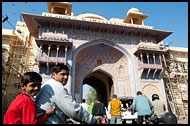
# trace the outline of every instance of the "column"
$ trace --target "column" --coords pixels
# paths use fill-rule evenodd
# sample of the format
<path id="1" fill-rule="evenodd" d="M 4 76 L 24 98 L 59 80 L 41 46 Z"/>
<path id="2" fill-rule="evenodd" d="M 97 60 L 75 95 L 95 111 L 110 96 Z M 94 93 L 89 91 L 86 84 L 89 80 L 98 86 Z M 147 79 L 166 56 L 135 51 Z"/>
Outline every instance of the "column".
<path id="1" fill-rule="evenodd" d="M 53 13 L 54 7 L 51 8 L 51 13 Z"/>
<path id="2" fill-rule="evenodd" d="M 154 64 L 156 64 L 155 59 L 155 54 L 153 52 L 153 56 Z"/>
<path id="3" fill-rule="evenodd" d="M 150 72 L 150 68 L 149 67 L 147 74 L 147 79 Z"/>
<path id="4" fill-rule="evenodd" d="M 147 52 L 147 59 L 149 65 L 149 54 Z"/>
<path id="5" fill-rule="evenodd" d="M 141 69 L 144 63 L 143 62 L 143 57 L 142 59 L 143 56 L 141 52 L 140 55 L 141 60 L 140 58 L 141 61 L 140 63 L 140 67 Z"/>
<path id="6" fill-rule="evenodd" d="M 140 55 L 141 59 L 139 59 L 143 62 L 142 56 L 143 56 L 141 52 Z"/>
<path id="7" fill-rule="evenodd" d="M 56 66 L 57 64 L 58 58 L 59 46 L 60 45 L 57 45 L 57 49 L 56 58 Z"/>
<path id="8" fill-rule="evenodd" d="M 162 65 L 161 56 L 161 54 L 159 54 L 160 64 L 161 65 Z"/>
<path id="9" fill-rule="evenodd" d="M 66 59 L 67 55 L 67 46 L 65 46 L 65 66 L 67 62 L 67 57 Z"/>
<path id="10" fill-rule="evenodd" d="M 155 76 L 155 74 L 157 70 L 156 68 L 153 74 L 153 79 Z"/>
<path id="11" fill-rule="evenodd" d="M 161 77 L 163 70 L 163 68 L 160 73 L 159 78 Z"/>
<path id="12" fill-rule="evenodd" d="M 133 24 L 133 19 L 131 17 L 131 24 Z"/>
<path id="13" fill-rule="evenodd" d="M 48 45 L 48 60 L 49 62 L 49 57 L 51 46 L 52 45 Z"/>
<path id="14" fill-rule="evenodd" d="M 40 49 L 38 57 L 38 61 L 40 62 L 40 59 L 42 51 L 42 44 L 40 44 Z"/>
<path id="15" fill-rule="evenodd" d="M 144 20 L 142 20 L 142 26 L 144 26 Z"/>
<path id="16" fill-rule="evenodd" d="M 51 45 L 49 45 L 48 48 L 48 55 L 47 68 L 47 73 L 49 73 L 49 55 L 51 47 Z"/>

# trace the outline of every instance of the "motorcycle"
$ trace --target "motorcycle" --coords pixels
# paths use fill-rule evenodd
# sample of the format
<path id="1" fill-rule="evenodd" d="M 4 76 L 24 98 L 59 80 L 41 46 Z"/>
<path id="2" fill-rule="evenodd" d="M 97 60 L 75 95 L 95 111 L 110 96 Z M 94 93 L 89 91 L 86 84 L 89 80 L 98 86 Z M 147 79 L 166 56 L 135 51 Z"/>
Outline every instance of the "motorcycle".
<path id="1" fill-rule="evenodd" d="M 166 112 L 161 118 L 157 118 L 159 117 L 155 114 L 154 114 L 150 117 L 150 121 L 154 124 L 177 124 L 177 117 L 171 112 Z"/>

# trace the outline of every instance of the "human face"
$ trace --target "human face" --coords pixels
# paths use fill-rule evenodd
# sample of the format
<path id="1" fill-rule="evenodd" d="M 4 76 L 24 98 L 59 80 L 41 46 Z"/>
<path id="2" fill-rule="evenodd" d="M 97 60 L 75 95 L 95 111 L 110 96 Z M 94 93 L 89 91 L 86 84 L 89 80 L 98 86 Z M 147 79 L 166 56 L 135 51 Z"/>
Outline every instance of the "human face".
<path id="1" fill-rule="evenodd" d="M 41 81 L 33 81 L 35 82 L 30 82 L 26 85 L 21 84 L 21 88 L 26 92 L 32 96 L 38 95 L 36 94 L 40 91 L 41 87 Z"/>
<path id="2" fill-rule="evenodd" d="M 56 74 L 54 71 L 52 74 L 52 78 L 61 83 L 64 85 L 66 85 L 66 84 L 68 80 L 69 71 L 67 70 L 62 69 L 59 73 Z"/>

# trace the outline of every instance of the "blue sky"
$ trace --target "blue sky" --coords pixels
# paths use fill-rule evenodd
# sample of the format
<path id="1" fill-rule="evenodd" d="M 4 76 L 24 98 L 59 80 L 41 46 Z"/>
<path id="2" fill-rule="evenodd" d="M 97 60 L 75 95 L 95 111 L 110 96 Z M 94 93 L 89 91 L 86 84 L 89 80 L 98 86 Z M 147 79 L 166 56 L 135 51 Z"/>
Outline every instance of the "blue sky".
<path id="1" fill-rule="evenodd" d="M 149 16 L 145 21 L 145 25 L 149 26 L 153 26 L 155 29 L 171 31 L 175 32 L 165 39 L 164 40 L 164 44 L 170 43 L 172 41 L 174 42 L 169 46 L 183 47 L 188 48 L 188 3 L 186 2 L 70 2 L 68 3 L 72 3 L 72 12 L 76 15 L 78 15 L 84 13 L 91 12 L 97 14 L 99 14 L 109 20 L 111 18 L 119 18 L 124 19 L 129 9 L 133 7 L 140 9 L 138 10 L 144 14 L 150 15 Z M 2 14 L 3 16 L 7 15 L 9 18 L 9 22 L 14 26 L 16 26 L 16 22 L 20 19 L 20 16 L 21 12 L 41 15 L 43 11 L 44 12 L 48 12 L 47 6 L 47 2 L 2 2 Z M 14 29 L 6 22 L 2 24 L 2 28 L 9 29 Z M 21 18 L 22 22 L 24 18 Z"/>

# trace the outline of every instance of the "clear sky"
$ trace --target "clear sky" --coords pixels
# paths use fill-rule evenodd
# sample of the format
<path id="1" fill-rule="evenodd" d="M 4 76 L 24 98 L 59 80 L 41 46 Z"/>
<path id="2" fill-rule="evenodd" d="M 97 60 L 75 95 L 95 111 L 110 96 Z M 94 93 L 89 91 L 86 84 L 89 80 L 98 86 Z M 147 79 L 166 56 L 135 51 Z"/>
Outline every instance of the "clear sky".
<path id="1" fill-rule="evenodd" d="M 174 33 L 169 36 L 165 39 L 163 40 L 165 44 L 169 43 L 173 41 L 174 42 L 169 45 L 171 46 L 182 47 L 188 48 L 188 2 L 70 2 L 68 3 L 72 3 L 72 12 L 76 15 L 74 16 L 85 13 L 90 13 L 99 14 L 105 18 L 109 20 L 111 18 L 119 18 L 124 19 L 129 9 L 133 7 L 140 9 L 138 10 L 144 14 L 146 14 L 150 16 L 145 20 L 144 24 L 148 26 L 152 26 L 156 29 L 169 31 L 173 31 Z M 3 16 L 7 15 L 9 18 L 9 22 L 14 26 L 16 26 L 16 22 L 20 19 L 20 15 L 22 12 L 27 13 L 42 15 L 42 12 L 48 12 L 47 3 L 48 2 L 2 2 L 2 14 Z M 6 22 L 2 24 L 2 28 L 9 29 L 13 29 L 11 25 Z M 21 21 L 23 21 L 23 18 L 21 18 Z"/>

